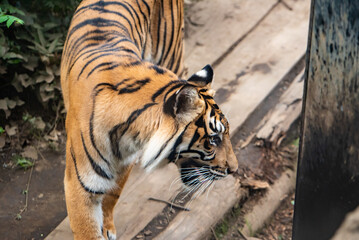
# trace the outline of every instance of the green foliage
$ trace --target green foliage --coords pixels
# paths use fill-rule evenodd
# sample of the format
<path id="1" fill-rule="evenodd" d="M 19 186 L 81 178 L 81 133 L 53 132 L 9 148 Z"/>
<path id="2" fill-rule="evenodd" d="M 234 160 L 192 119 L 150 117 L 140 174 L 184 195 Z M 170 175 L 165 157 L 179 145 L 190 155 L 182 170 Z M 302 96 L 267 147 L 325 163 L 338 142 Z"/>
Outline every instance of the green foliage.
<path id="1" fill-rule="evenodd" d="M 4 124 L 19 107 L 27 109 L 35 105 L 42 105 L 43 109 L 48 111 L 56 111 L 61 103 L 60 80 L 60 60 L 69 24 L 74 11 L 81 0 L 18 0 L 16 1 L 1 1 L 0 6 L 0 86 L 0 124 Z M 7 25 L 13 25 L 8 29 Z"/>
<path id="2" fill-rule="evenodd" d="M 223 238 L 224 235 L 228 232 L 229 228 L 229 223 L 227 219 L 224 219 L 220 222 L 221 223 L 217 225 L 214 231 L 214 233 L 217 239 L 219 239 Z"/>
<path id="3" fill-rule="evenodd" d="M 24 21 L 17 17 L 11 15 L 7 15 L 3 12 L 1 8 L 0 9 L 0 23 L 4 23 L 5 22 L 7 27 L 9 28 L 14 22 L 18 23 L 19 24 L 24 24 Z"/>
<path id="4" fill-rule="evenodd" d="M 5 129 L 4 128 L 0 126 L 0 134 L 1 136 L 4 132 L 5 134 Z"/>
<path id="5" fill-rule="evenodd" d="M 291 144 L 296 147 L 299 147 L 299 141 L 300 141 L 299 137 L 294 140 L 293 141 Z"/>
<path id="6" fill-rule="evenodd" d="M 17 166 L 24 169 L 25 170 L 26 170 L 30 167 L 34 166 L 34 163 L 31 161 L 23 157 L 19 156 L 15 156 L 14 159 L 16 167 Z"/>
<path id="7" fill-rule="evenodd" d="M 3 23 L 5 23 L 8 28 L 15 22 L 16 23 L 20 24 L 24 24 L 24 21 L 21 19 L 17 17 L 12 15 L 8 15 L 8 13 L 13 14 L 15 13 L 16 14 L 24 16 L 25 15 L 24 12 L 19 9 L 16 8 L 9 4 L 8 1 L 3 1 L 0 6 L 0 24 Z"/>
<path id="8" fill-rule="evenodd" d="M 245 218 L 245 224 L 248 228 L 250 237 L 251 236 L 254 236 L 254 232 L 252 228 L 252 224 L 248 221 L 249 220 Z"/>
<path id="9" fill-rule="evenodd" d="M 43 133 L 45 129 L 46 125 L 46 124 L 42 119 L 41 117 L 35 117 L 27 113 L 25 113 L 22 117 L 23 122 L 26 127 L 26 131 L 25 129 L 26 135 L 30 138 L 40 139 L 43 137 Z"/>
<path id="10" fill-rule="evenodd" d="M 22 217 L 20 213 L 17 213 L 15 219 L 19 221 L 20 219 L 21 221 Z"/>

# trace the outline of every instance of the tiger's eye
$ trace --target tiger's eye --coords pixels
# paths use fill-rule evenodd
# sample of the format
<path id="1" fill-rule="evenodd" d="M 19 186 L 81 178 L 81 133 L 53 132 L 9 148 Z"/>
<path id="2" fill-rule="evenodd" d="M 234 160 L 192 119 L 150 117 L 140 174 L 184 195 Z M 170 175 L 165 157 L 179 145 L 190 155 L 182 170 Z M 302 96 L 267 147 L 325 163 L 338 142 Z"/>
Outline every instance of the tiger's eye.
<path id="1" fill-rule="evenodd" d="M 214 136 L 210 136 L 209 140 L 211 145 L 213 145 L 218 146 L 221 142 L 221 137 L 220 139 L 219 135 L 212 135 Z"/>

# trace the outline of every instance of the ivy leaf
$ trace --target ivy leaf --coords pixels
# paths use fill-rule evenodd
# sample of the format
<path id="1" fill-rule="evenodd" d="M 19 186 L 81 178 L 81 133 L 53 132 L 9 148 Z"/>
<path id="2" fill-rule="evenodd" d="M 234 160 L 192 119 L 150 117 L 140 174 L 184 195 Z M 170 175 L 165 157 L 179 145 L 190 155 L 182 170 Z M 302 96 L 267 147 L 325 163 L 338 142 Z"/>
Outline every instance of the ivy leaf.
<path id="1" fill-rule="evenodd" d="M 3 15 L 1 16 L 0 17 L 0 23 L 6 22 L 8 20 L 9 16 L 7 15 Z"/>
<path id="2" fill-rule="evenodd" d="M 55 38 L 54 40 L 50 45 L 48 49 L 49 54 L 50 53 L 53 53 L 56 46 L 58 42 L 59 38 Z"/>
<path id="3" fill-rule="evenodd" d="M 6 24 L 8 28 L 12 25 L 15 20 L 13 17 L 12 19 L 10 15 L 6 23 Z"/>
<path id="4" fill-rule="evenodd" d="M 7 15 L 4 15 L 0 16 L 0 23 L 6 22 L 6 25 L 9 29 L 11 25 L 15 22 L 19 24 L 24 24 L 24 21 L 19 18 L 15 17 L 16 16 Z"/>

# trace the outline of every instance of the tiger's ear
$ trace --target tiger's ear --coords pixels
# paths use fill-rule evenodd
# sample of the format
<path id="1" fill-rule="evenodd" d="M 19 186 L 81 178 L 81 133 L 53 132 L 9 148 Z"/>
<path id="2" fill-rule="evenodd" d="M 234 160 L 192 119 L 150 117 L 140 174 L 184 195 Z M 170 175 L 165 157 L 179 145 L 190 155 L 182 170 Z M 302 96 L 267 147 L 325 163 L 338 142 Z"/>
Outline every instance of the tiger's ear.
<path id="1" fill-rule="evenodd" d="M 214 75 L 212 67 L 208 64 L 201 70 L 191 76 L 187 81 L 190 82 L 190 83 L 200 87 L 205 87 L 210 88 L 213 79 L 213 75 Z"/>
<path id="2" fill-rule="evenodd" d="M 174 106 L 174 113 L 178 121 L 186 124 L 194 120 L 198 115 L 202 113 L 203 110 L 205 105 L 203 100 L 200 98 L 196 88 L 192 86 L 187 86 L 185 87 L 184 87 L 176 93 L 176 100 Z"/>

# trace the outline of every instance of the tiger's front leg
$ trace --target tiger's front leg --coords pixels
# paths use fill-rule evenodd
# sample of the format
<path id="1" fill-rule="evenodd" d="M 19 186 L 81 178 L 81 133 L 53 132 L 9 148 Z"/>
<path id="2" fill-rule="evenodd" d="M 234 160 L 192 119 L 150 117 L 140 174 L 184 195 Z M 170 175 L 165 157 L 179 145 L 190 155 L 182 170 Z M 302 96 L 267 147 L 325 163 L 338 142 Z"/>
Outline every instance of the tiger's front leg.
<path id="1" fill-rule="evenodd" d="M 65 189 L 66 205 L 71 227 L 75 240 L 103 240 L 102 231 L 103 221 L 102 202 L 104 197 L 104 193 L 92 191 L 88 188 L 86 186 L 79 174 L 79 168 L 81 165 L 80 156 L 75 157 L 74 152 L 70 150 L 70 147 L 67 147 L 66 156 L 66 166 L 64 182 Z"/>
<path id="2" fill-rule="evenodd" d="M 113 210 L 120 196 L 124 186 L 131 172 L 133 165 L 131 165 L 123 170 L 117 180 L 117 187 L 111 191 L 105 194 L 102 204 L 103 216 L 104 217 L 103 232 L 105 239 L 111 240 L 115 240 L 116 238 L 116 231 L 114 223 L 113 214 Z"/>

